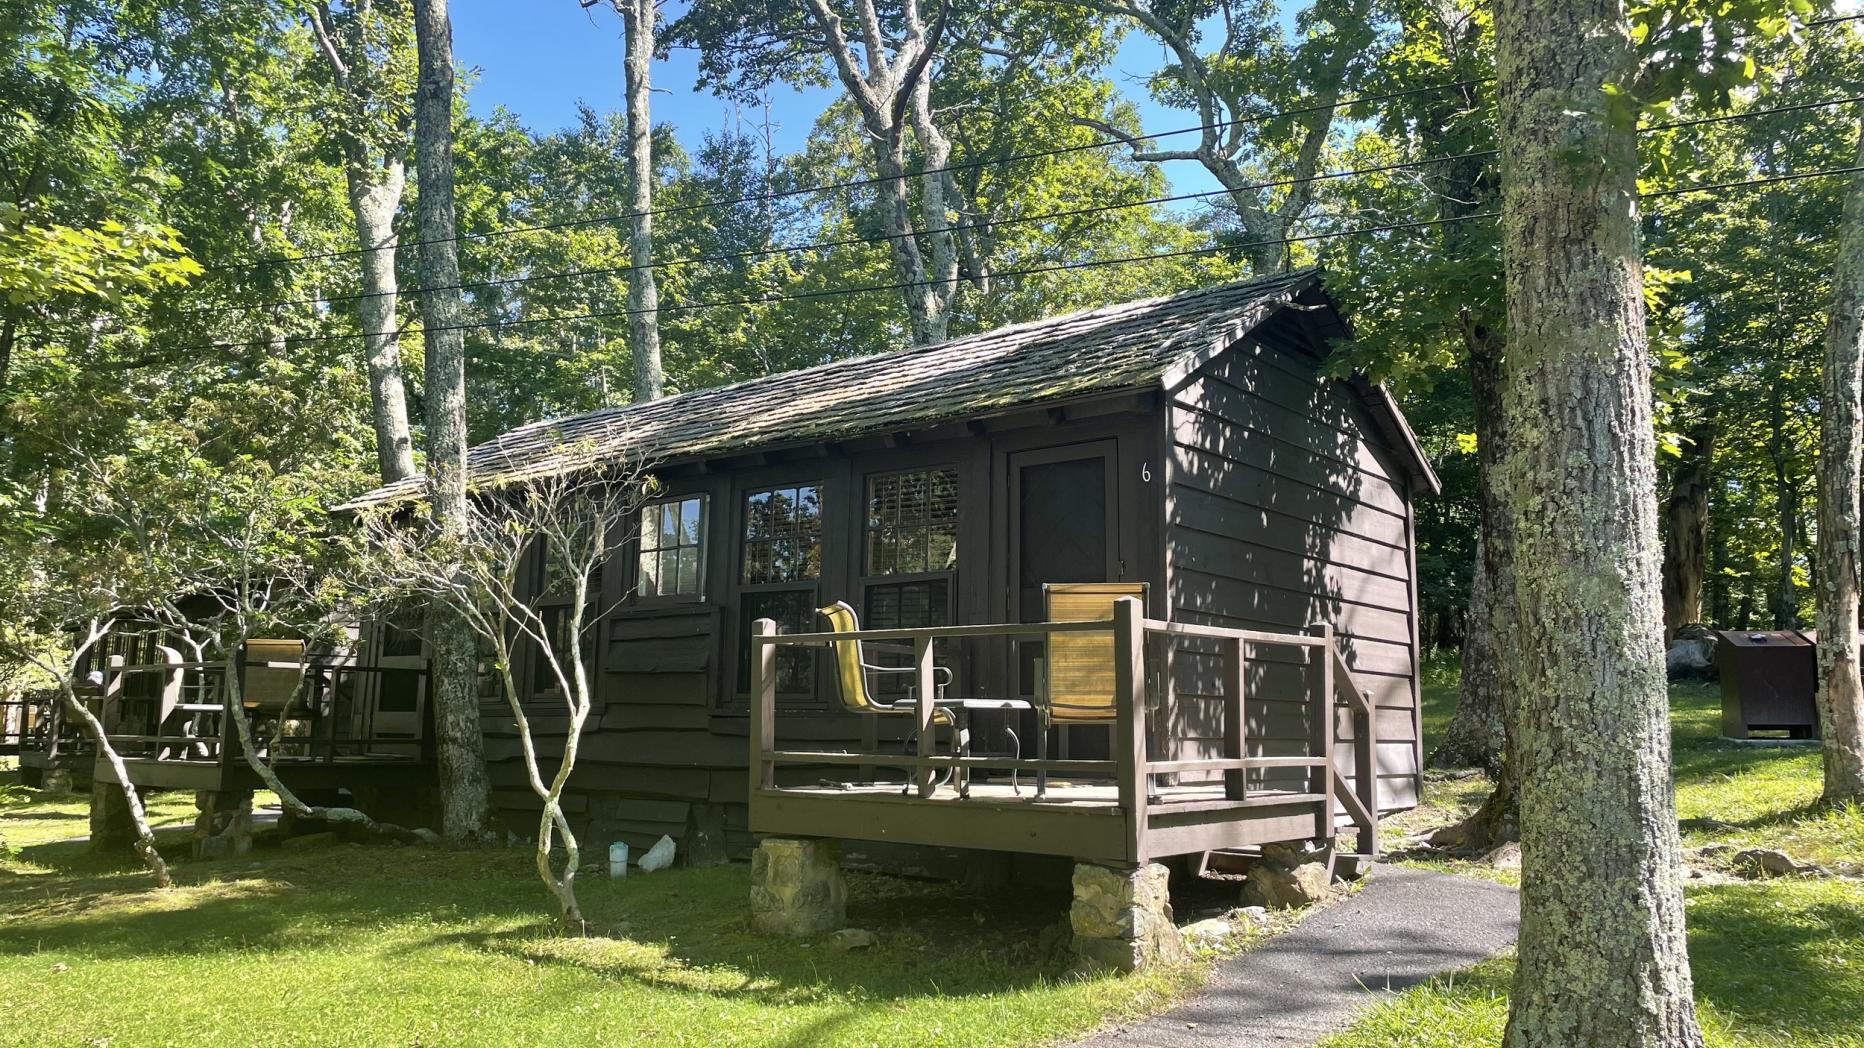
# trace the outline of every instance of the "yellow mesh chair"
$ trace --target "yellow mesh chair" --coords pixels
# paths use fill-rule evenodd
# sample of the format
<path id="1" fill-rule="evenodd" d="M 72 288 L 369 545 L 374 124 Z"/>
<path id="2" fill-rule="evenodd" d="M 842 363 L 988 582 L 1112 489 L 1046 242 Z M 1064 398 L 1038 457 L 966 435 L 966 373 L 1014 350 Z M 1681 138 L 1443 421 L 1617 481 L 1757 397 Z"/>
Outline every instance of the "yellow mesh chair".
<path id="1" fill-rule="evenodd" d="M 836 680 L 843 707 L 853 712 L 883 715 L 912 715 L 916 709 L 912 697 L 891 704 L 875 697 L 869 683 L 869 673 L 914 673 L 913 667 L 888 667 L 866 663 L 863 643 L 857 639 L 830 641 L 835 654 Z M 952 680 L 952 672 L 945 666 L 934 666 L 934 696 L 933 725 L 949 728 L 953 753 L 969 755 L 969 716 L 975 711 L 1029 711 L 1033 705 L 1022 699 L 947 698 L 944 692 Z M 818 610 L 834 633 L 854 633 L 860 629 L 855 610 L 844 601 Z M 960 796 L 969 796 L 969 774 L 958 776 Z M 1016 756 L 1020 756 L 1020 741 L 1012 729 L 1008 732 Z M 940 782 L 941 786 L 953 777 L 949 771 Z"/>
<path id="2" fill-rule="evenodd" d="M 882 701 L 873 694 L 869 679 L 871 673 L 908 674 L 915 672 L 913 667 L 888 667 L 866 663 L 863 642 L 857 639 L 831 641 L 835 657 L 835 676 L 842 705 L 851 712 L 884 715 L 910 715 L 915 711 L 912 698 L 893 703 Z M 858 632 L 860 628 L 856 611 L 844 601 L 817 610 L 836 634 Z M 935 703 L 943 699 L 944 688 L 951 682 L 952 674 L 948 667 L 934 666 L 934 677 L 937 693 Z M 949 726 L 954 723 L 951 711 L 937 707 L 934 711 L 934 724 Z"/>
<path id="3" fill-rule="evenodd" d="M 1045 665 L 1041 680 L 1041 757 L 1046 757 L 1047 730 L 1052 724 L 1065 730 L 1069 725 L 1087 723 L 1112 724 L 1116 718 L 1114 638 L 1111 630 L 1049 634 L 1046 640 Z M 1094 583 L 1043 583 L 1045 619 L 1050 622 L 1111 621 L 1116 600 L 1126 597 L 1138 597 L 1143 607 L 1150 590 L 1146 582 L 1098 582 Z M 1046 772 L 1038 772 L 1038 797 L 1046 791 Z"/>

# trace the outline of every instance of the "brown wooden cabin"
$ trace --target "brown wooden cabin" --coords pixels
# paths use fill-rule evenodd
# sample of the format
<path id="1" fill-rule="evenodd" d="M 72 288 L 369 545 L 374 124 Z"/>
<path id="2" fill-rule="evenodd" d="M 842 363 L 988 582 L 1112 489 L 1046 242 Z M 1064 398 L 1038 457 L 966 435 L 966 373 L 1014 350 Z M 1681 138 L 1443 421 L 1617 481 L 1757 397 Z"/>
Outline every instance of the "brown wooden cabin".
<path id="1" fill-rule="evenodd" d="M 335 800 L 340 791 L 397 808 L 393 815 L 418 824 L 426 819 L 416 801 L 434 788 L 429 675 L 419 632 L 380 621 L 346 627 L 348 641 L 333 649 L 307 648 L 294 639 L 252 639 L 240 664 L 244 703 L 268 762 L 287 785 L 311 798 Z M 137 787 L 242 796 L 262 786 L 244 759 L 227 706 L 225 661 L 217 650 L 197 661 L 185 643 L 155 623 L 127 618 L 88 652 L 78 671 L 78 696 L 99 719 Z M 24 781 L 38 785 L 53 769 L 69 769 L 79 781 L 116 782 L 114 770 L 64 712 L 54 693 L 41 693 L 27 719 L 35 728 L 20 743 Z"/>
<path id="2" fill-rule="evenodd" d="M 1089 823 L 1041 813 L 1119 814 L 1140 772 L 1109 757 L 1110 738 L 1141 737 L 1139 759 L 1177 764 L 1146 779 L 1165 790 L 1215 790 L 1228 834 L 1177 834 L 1178 851 L 1314 835 L 1318 810 L 1346 819 L 1365 768 L 1375 767 L 1379 810 L 1416 804 L 1421 756 L 1413 499 L 1438 483 L 1389 393 L 1365 381 L 1322 376 L 1329 343 L 1350 333 L 1315 272 L 1306 271 L 1021 324 L 949 341 L 521 427 L 471 451 L 474 483 L 488 485 L 623 453 L 650 461 L 666 492 L 629 531 L 642 538 L 603 573 L 604 602 L 620 608 L 599 624 L 593 657 L 600 706 L 587 726 L 567 803 L 589 853 L 619 838 L 639 851 L 667 833 L 694 862 L 749 850 L 755 833 L 798 833 L 925 846 L 980 846 L 1090 858 Z M 1043 618 L 1043 582 L 1145 581 L 1145 727 L 1058 729 L 1050 749 L 1060 786 L 1031 814 L 1028 788 L 981 775 L 964 808 L 882 787 L 847 789 L 841 779 L 887 777 L 914 719 L 843 713 L 826 649 L 779 644 L 768 689 L 770 740 L 752 755 L 752 623 L 767 618 L 786 636 L 822 630 L 815 609 L 842 599 L 858 609 L 864 629 L 1029 623 Z M 952 695 L 1030 695 L 1042 638 L 981 633 L 940 639 L 935 659 L 953 670 Z M 1337 640 L 1340 699 L 1313 690 L 1336 664 L 1327 647 L 1248 645 L 1243 723 L 1225 723 L 1224 636 L 1167 636 L 1168 626 L 1302 635 L 1323 623 Z M 482 707 L 497 803 L 518 833 L 534 832 L 538 804 L 526 786 L 513 720 L 500 701 Z M 535 668 L 519 668 L 537 687 L 530 716 L 548 760 L 560 753 L 566 718 Z M 1302 801 L 1224 807 L 1223 772 Z M 1377 747 L 1354 746 L 1357 698 L 1375 708 Z M 419 491 L 418 480 L 375 490 L 344 508 L 386 504 Z M 1342 773 L 1308 789 L 1317 747 Z M 1130 842 L 1139 832 L 1129 811 L 1118 833 Z M 980 750 L 1002 747 L 980 722 Z"/>

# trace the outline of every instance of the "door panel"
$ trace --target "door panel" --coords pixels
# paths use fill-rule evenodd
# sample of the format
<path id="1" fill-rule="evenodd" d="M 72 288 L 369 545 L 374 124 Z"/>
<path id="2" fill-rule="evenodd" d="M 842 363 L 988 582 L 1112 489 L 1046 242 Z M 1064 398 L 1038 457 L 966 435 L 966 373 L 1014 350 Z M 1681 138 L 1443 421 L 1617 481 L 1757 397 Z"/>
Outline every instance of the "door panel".
<path id="1" fill-rule="evenodd" d="M 1042 588 L 1043 583 L 1118 581 L 1119 557 L 1114 441 L 1103 440 L 1010 455 L 1011 571 L 1017 590 L 1016 606 L 1011 610 L 1018 621 L 1031 622 L 1044 619 Z M 1017 683 L 1022 694 L 1034 693 L 1034 662 L 1043 648 L 1038 641 L 1018 645 Z"/>

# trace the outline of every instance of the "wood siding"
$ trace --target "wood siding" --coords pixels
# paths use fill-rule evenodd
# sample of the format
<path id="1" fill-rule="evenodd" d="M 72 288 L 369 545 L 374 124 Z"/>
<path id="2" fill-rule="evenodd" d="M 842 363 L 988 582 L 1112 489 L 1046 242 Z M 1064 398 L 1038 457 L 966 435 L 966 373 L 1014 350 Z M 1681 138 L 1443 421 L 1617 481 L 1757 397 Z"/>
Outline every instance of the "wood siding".
<path id="1" fill-rule="evenodd" d="M 1175 621 L 1285 631 L 1330 622 L 1356 682 L 1378 706 L 1380 805 L 1388 811 L 1416 804 L 1420 750 L 1409 483 L 1357 392 L 1348 384 L 1318 376 L 1318 355 L 1297 318 L 1264 325 L 1249 339 L 1213 359 L 1172 392 L 1162 420 L 1169 445 L 1165 554 L 1169 613 Z M 1252 649 L 1248 672 L 1247 735 L 1250 755 L 1293 755 L 1303 753 L 1311 730 L 1302 704 L 1309 674 L 1298 652 Z M 1185 757 L 1218 756 L 1221 742 L 1220 692 L 1214 656 L 1205 645 L 1181 643 L 1170 668 L 1176 701 L 1166 708 L 1176 752 Z M 1352 718 L 1337 708 L 1336 738 L 1352 739 Z M 1352 779 L 1351 747 L 1339 748 L 1340 769 Z"/>

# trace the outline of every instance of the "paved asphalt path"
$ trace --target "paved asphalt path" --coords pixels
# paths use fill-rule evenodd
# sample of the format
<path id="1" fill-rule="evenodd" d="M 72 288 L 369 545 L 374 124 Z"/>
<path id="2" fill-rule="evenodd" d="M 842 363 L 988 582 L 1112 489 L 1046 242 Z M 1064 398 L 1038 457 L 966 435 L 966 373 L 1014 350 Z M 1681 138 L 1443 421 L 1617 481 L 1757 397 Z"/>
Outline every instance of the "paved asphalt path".
<path id="1" fill-rule="evenodd" d="M 1079 1048 L 1237 1048 L 1308 1045 L 1350 1024 L 1360 1013 L 1388 996 L 1436 975 L 1459 970 L 1501 952 L 1514 942 L 1518 927 L 1518 895 L 1513 889 L 1490 882 L 1417 869 L 1379 866 L 1364 889 L 1350 899 L 1318 911 L 1290 931 L 1224 962 L 1205 991 L 1168 1012 L 1133 1026 L 1103 1031 L 1077 1044 Z"/>

